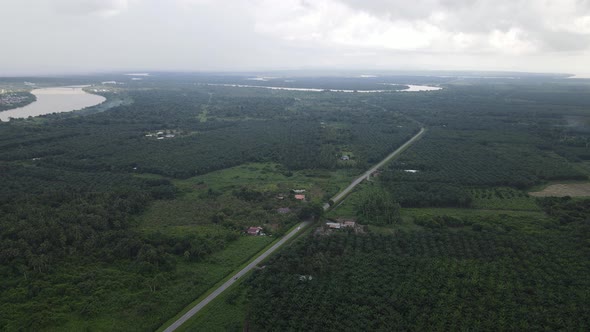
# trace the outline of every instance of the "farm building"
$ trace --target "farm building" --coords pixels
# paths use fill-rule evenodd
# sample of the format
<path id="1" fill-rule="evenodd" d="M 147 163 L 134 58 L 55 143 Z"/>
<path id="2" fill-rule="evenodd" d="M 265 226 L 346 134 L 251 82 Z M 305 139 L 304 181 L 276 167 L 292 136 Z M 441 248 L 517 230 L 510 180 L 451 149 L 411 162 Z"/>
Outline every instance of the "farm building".
<path id="1" fill-rule="evenodd" d="M 301 200 L 301 201 L 305 200 L 305 195 L 299 194 L 294 196 L 296 200 Z"/>
<path id="2" fill-rule="evenodd" d="M 249 227 L 246 234 L 256 236 L 261 234 L 263 228 L 261 227 Z"/>
<path id="3" fill-rule="evenodd" d="M 350 160 L 350 157 L 347 155 L 343 155 L 340 159 L 344 161 L 346 161 Z"/>
<path id="4" fill-rule="evenodd" d="M 326 226 L 333 229 L 350 228 L 355 228 L 356 224 L 356 220 L 354 219 L 337 219 L 336 221 L 328 222 L 327 221 Z"/>
<path id="5" fill-rule="evenodd" d="M 338 219 L 338 221 L 342 227 L 347 227 L 354 228 L 355 225 L 356 227 L 356 221 L 353 219 Z"/>
<path id="6" fill-rule="evenodd" d="M 343 226 L 339 223 L 332 222 L 328 222 L 327 221 L 326 226 L 333 229 L 339 229 Z"/>

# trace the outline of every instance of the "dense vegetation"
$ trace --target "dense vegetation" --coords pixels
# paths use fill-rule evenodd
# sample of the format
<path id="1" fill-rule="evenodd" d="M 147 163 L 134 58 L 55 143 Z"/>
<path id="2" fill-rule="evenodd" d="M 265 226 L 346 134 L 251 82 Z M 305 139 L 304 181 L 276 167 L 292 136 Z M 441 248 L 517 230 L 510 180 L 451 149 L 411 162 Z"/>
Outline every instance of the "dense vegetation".
<path id="1" fill-rule="evenodd" d="M 400 206 L 389 192 L 379 189 L 372 188 L 364 192 L 357 207 L 357 216 L 359 217 L 359 221 L 365 224 L 378 224 L 376 225 L 392 224 L 399 221 L 400 216 L 399 215 Z"/>
<path id="2" fill-rule="evenodd" d="M 319 168 L 335 168 L 337 164 L 339 150 L 346 148 L 356 151 L 358 167 L 377 161 L 410 136 L 416 130 L 416 126 L 392 127 L 408 122 L 399 116 L 389 116 L 384 112 L 358 111 L 363 105 L 346 105 L 352 110 L 338 114 L 333 109 L 339 105 L 329 105 L 324 112 L 316 100 L 308 101 L 293 111 L 285 111 L 296 101 L 281 97 L 251 98 L 235 98 L 213 97 L 221 100 L 218 105 L 208 105 L 210 95 L 197 91 L 175 90 L 158 90 L 146 92 L 132 92 L 133 104 L 120 106 L 109 111 L 84 117 L 72 117 L 68 115 L 56 115 L 51 118 L 63 117 L 46 126 L 41 126 L 21 120 L 1 125 L 0 160 L 13 161 L 41 158 L 37 162 L 46 166 L 89 171 L 104 171 L 152 173 L 179 178 L 185 178 L 249 162 L 262 161 L 278 161 L 290 169 Z M 328 120 L 356 124 L 350 128 L 336 128 L 321 124 L 323 113 L 333 114 Z M 158 140 L 144 135 L 160 131 L 176 134 L 173 139 Z M 208 121 L 200 121 L 198 116 L 204 107 L 208 107 Z M 237 110 L 240 116 L 232 122 L 233 110 Z M 310 104 L 319 110 L 299 109 Z"/>
<path id="3" fill-rule="evenodd" d="M 367 102 L 411 116 L 429 128 L 426 136 L 332 212 L 332 216 L 358 217 L 359 222 L 370 225 L 368 235 L 343 231 L 310 237 L 275 259 L 249 281 L 248 297 L 243 300 L 248 312 L 244 323 L 253 330 L 454 330 L 458 329 L 509 330 L 585 330 L 590 323 L 590 315 L 585 304 L 588 300 L 589 242 L 590 200 L 559 198 L 533 199 L 524 191 L 532 186 L 554 181 L 588 179 L 588 86 L 557 85 L 545 86 L 528 83 L 453 86 L 445 93 L 425 95 L 375 95 Z M 401 203 L 403 216 L 390 224 L 383 221 L 384 204 L 379 199 L 369 202 L 368 197 L 380 191 L 390 204 Z"/>
<path id="4" fill-rule="evenodd" d="M 2 305 L 10 307 L 0 315 L 0 328 L 51 329 L 66 326 L 76 329 L 97 324 L 106 329 L 105 316 L 116 320 L 143 321 L 133 329 L 154 329 L 272 239 L 246 240 L 240 234 L 250 225 L 265 225 L 265 232 L 279 235 L 299 219 L 317 215 L 318 203 L 337 192 L 340 182 L 387 154 L 417 130 L 405 117 L 376 110 L 356 98 L 339 99 L 337 94 L 272 93 L 217 87 L 190 86 L 169 82 L 147 83 L 143 86 L 117 88 L 117 94 L 107 94 L 109 110 L 103 105 L 77 113 L 63 113 L 0 123 L 0 264 Z M 252 243 L 226 265 L 216 264 L 211 273 L 203 269 L 211 259 L 242 243 Z M 287 195 L 293 187 L 301 186 L 312 191 L 306 196 L 312 201 L 303 206 L 289 196 L 286 201 L 277 201 L 276 194 Z M 263 165 L 229 171 L 217 178 L 211 172 L 254 162 Z M 140 318 L 151 313 L 171 296 L 176 298 L 149 319 Z M 338 159 L 344 152 L 354 156 L 349 163 Z M 273 190 L 262 184 L 267 177 L 275 181 Z M 293 209 L 289 214 L 277 214 L 278 207 Z M 32 321 L 26 314 L 30 311 L 39 312 Z M 158 140 L 158 131 L 172 136 Z M 84 270 L 94 271 L 91 277 Z"/>
<path id="5" fill-rule="evenodd" d="M 514 197 L 527 196 L 522 190 L 550 181 L 575 180 L 586 180 L 589 172 L 575 165 L 587 160 L 590 118 L 585 110 L 589 104 L 587 99 L 588 87 L 584 85 L 554 84 L 549 86 L 519 83 L 507 84 L 491 84 L 455 86 L 446 93 L 431 94 L 427 97 L 403 95 L 395 102 L 378 94 L 371 102 L 392 110 L 398 110 L 425 124 L 429 129 L 427 135 L 386 169 L 380 177 L 380 183 L 393 194 L 403 207 L 474 207 L 482 207 L 479 193 L 488 190 L 510 187 L 516 190 Z M 513 209 L 519 209 L 519 205 L 531 206 L 525 199 L 513 205 L 506 199 Z"/>
<path id="6" fill-rule="evenodd" d="M 249 313 L 247 323 L 252 330 L 260 331 L 273 330 L 339 331 L 346 330 L 447 330 L 467 329 L 488 330 L 586 330 L 590 323 L 590 313 L 586 304 L 590 300 L 587 290 L 590 285 L 586 276 L 590 272 L 588 235 L 590 210 L 582 208 L 589 200 L 576 207 L 576 215 L 583 214 L 583 218 L 578 218 L 563 227 L 559 221 L 508 217 L 465 219 L 442 217 L 420 221 L 426 228 L 413 232 L 400 232 L 395 235 L 354 235 L 346 233 L 311 237 L 274 259 L 264 270 L 258 271 L 251 281 Z M 572 207 L 567 204 L 552 207 L 571 215 Z"/>
<path id="7" fill-rule="evenodd" d="M 488 328 L 500 320 L 506 329 L 585 329 L 588 315 L 584 308 L 587 266 L 587 200 L 547 199 L 537 204 L 524 190 L 551 180 L 586 180 L 588 173 L 588 87 L 561 82 L 546 86 L 530 78 L 517 83 L 464 81 L 438 92 L 381 94 L 282 91 L 252 88 L 234 88 L 207 84 L 256 84 L 344 89 L 377 89 L 384 83 L 443 83 L 450 79 L 417 77 L 377 78 L 295 78 L 293 82 L 251 81 L 242 76 L 163 75 L 138 82 L 122 76 L 105 104 L 82 112 L 64 113 L 0 123 L 0 306 L 0 329 L 59 330 L 154 330 L 271 241 L 273 237 L 245 237 L 242 232 L 249 226 L 263 226 L 266 233 L 279 236 L 299 220 L 319 216 L 319 207 L 357 176 L 426 126 L 425 137 L 343 203 L 354 202 L 349 214 L 377 233 L 309 238 L 275 260 L 253 279 L 248 323 L 254 329 L 352 329 L 360 326 L 405 329 Z M 413 215 L 412 209 L 444 208 L 499 210 L 497 214 L 448 215 L 437 211 Z M 96 83 L 105 78 L 53 79 L 39 79 L 44 85 Z M 294 200 L 292 189 L 306 189 L 306 202 Z M 561 317 L 568 309 L 574 316 Z M 525 317 L 527 311 L 541 313 Z"/>

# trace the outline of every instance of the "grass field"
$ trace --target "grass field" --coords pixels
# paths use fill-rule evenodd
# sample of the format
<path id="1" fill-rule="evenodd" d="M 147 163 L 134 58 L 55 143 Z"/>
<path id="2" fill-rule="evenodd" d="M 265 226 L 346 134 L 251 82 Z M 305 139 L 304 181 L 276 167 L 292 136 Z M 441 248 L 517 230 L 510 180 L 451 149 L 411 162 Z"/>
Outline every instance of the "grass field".
<path id="1" fill-rule="evenodd" d="M 209 189 L 216 190 L 227 190 L 243 186 L 262 191 L 268 191 L 287 192 L 292 189 L 305 189 L 312 194 L 311 199 L 321 201 L 325 195 L 333 195 L 350 183 L 351 179 L 356 175 L 347 170 L 337 170 L 333 171 L 323 170 L 307 170 L 287 172 L 277 164 L 271 163 L 250 163 L 194 177 L 186 180 L 175 180 L 174 184 L 183 191 L 194 192 L 202 192 Z"/>
<path id="2" fill-rule="evenodd" d="M 221 213 L 226 219 L 243 226 L 279 222 L 287 216 L 276 216 L 274 209 L 285 206 L 296 208 L 302 206 L 302 202 L 295 202 L 290 193 L 291 189 L 304 189 L 307 201 L 323 203 L 330 197 L 349 184 L 354 175 L 351 171 L 343 170 L 332 171 L 306 170 L 287 173 L 276 164 L 266 163 L 253 163 L 230 168 L 183 180 L 172 180 L 180 192 L 175 199 L 155 201 L 137 222 L 142 232 L 149 233 L 159 232 L 170 235 L 190 234 L 215 235 L 225 231 L 227 225 L 213 223 L 212 218 Z M 247 202 L 236 197 L 231 193 L 242 188 L 257 191 L 265 195 L 263 201 Z M 283 194 L 286 198 L 283 202 L 274 198 L 278 194 Z"/>

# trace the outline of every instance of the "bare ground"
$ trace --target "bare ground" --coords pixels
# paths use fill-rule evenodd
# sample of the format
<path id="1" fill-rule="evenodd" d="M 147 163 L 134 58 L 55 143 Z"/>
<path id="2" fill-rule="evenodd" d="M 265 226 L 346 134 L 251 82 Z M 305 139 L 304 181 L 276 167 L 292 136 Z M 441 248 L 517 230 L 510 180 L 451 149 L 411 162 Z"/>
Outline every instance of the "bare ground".
<path id="1" fill-rule="evenodd" d="M 565 197 L 563 196 L 579 197 L 590 196 L 590 183 L 572 183 L 570 184 L 554 184 L 550 185 L 541 191 L 537 192 L 529 192 L 529 195 L 537 197 Z"/>

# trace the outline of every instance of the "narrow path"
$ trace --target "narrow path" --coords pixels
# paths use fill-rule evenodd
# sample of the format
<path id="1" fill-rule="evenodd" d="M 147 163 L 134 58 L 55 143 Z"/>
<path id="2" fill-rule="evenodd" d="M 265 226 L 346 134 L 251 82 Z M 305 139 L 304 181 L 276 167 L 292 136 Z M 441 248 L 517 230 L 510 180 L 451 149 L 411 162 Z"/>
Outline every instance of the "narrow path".
<path id="1" fill-rule="evenodd" d="M 232 276 L 232 277 L 203 300 L 196 305 L 181 317 L 164 330 L 164 332 L 170 332 L 174 331 L 208 304 L 233 284 L 241 277 L 250 271 L 259 263 L 266 258 L 280 247 L 302 229 L 310 223 L 308 220 L 300 224 L 270 248 L 237 273 Z"/>
<path id="2" fill-rule="evenodd" d="M 383 166 L 393 158 L 397 156 L 403 152 L 407 148 L 418 140 L 425 132 L 425 128 L 421 128 L 419 132 L 409 140 L 385 158 L 352 182 L 349 186 L 330 199 L 336 204 L 340 201 L 354 189 L 358 185 L 364 180 L 369 178 L 371 175 L 373 173 Z M 330 204 L 326 202 L 323 207 L 324 210 L 328 210 L 330 208 Z"/>

